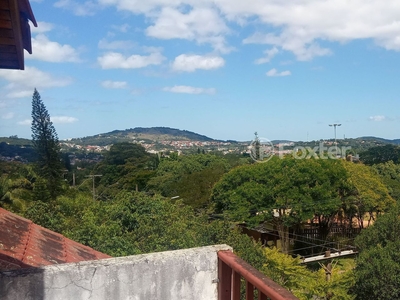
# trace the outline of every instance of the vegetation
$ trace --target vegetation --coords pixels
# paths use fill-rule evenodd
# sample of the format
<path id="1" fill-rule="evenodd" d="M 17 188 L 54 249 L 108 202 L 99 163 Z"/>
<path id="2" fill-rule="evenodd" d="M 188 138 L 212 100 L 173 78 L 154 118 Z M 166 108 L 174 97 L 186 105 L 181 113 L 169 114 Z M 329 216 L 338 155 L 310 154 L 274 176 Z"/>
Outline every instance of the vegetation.
<path id="1" fill-rule="evenodd" d="M 332 262 L 333 267 L 331 273 L 332 273 L 329 280 L 326 279 L 326 274 L 323 268 L 314 271 L 304 265 L 300 265 L 300 258 L 283 254 L 277 248 L 265 248 L 265 258 L 264 265 L 262 269 L 265 274 L 279 284 L 284 286 L 300 299 L 354 299 L 354 297 L 348 293 L 349 289 L 354 285 L 354 275 L 353 273 L 354 261 L 347 259 L 336 260 Z"/>
<path id="2" fill-rule="evenodd" d="M 263 253 L 261 245 L 254 242 L 248 237 L 240 234 L 237 230 L 232 230 L 229 223 L 221 221 L 208 222 L 206 216 L 195 214 L 194 210 L 180 202 L 172 202 L 160 196 L 149 196 L 144 193 L 121 192 L 111 201 L 93 201 L 90 196 L 84 196 L 80 193 L 59 197 L 57 202 L 47 203 L 36 201 L 25 213 L 26 217 L 39 224 L 55 231 L 59 232 L 76 241 L 113 256 L 122 256 L 135 254 L 179 249 L 214 244 L 227 243 L 234 247 L 246 260 L 261 268 L 263 259 Z"/>
<path id="3" fill-rule="evenodd" d="M 300 160 L 289 157 L 282 159 L 275 157 L 266 163 L 251 165 L 236 168 L 224 176 L 214 187 L 212 197 L 216 212 L 221 213 L 229 220 L 237 222 L 245 222 L 251 226 L 267 221 L 273 224 L 277 228 L 281 242 L 283 251 L 287 253 L 289 249 L 289 229 L 297 226 L 309 219 L 317 218 L 320 226 L 327 234 L 334 217 L 342 216 L 351 227 L 353 217 L 358 217 L 361 222 L 367 212 L 372 219 L 375 213 L 379 213 L 390 208 L 394 201 L 389 195 L 387 189 L 380 181 L 379 177 L 364 166 L 357 165 L 339 160 Z"/>
<path id="4" fill-rule="evenodd" d="M 396 161 L 386 161 L 369 165 L 338 160 L 280 158 L 274 157 L 266 163 L 256 163 L 241 154 L 209 153 L 199 148 L 191 155 L 180 155 L 176 152 L 149 154 L 141 144 L 128 142 L 116 143 L 104 154 L 76 152 L 72 155 L 64 154 L 60 157 L 57 135 L 39 94 L 35 89 L 32 128 L 35 148 L 40 154 L 34 164 L 15 162 L 0 162 L 0 206 L 18 213 L 41 225 L 112 256 L 119 256 L 224 243 L 231 245 L 237 254 L 268 276 L 290 290 L 301 299 L 399 299 L 399 251 L 400 213 L 395 207 L 400 194 L 400 169 Z M 354 259 L 332 261 L 333 270 L 328 281 L 323 265 L 303 266 L 300 259 L 294 255 L 299 247 L 297 243 L 293 245 L 290 234 L 311 219 L 323 234 L 323 242 L 329 241 L 332 225 L 339 224 L 349 227 L 367 227 L 355 241 L 360 253 L 354 270 Z M 244 221 L 250 228 L 265 222 L 278 230 L 282 246 L 280 249 L 265 247 L 242 233 L 233 225 Z M 92 175 L 102 175 L 95 178 L 93 187 Z M 62 177 L 60 170 L 65 168 L 66 172 Z M 394 153 L 380 156 L 392 157 Z M 379 147 L 384 153 L 388 149 Z M 48 157 L 45 149 L 52 153 Z"/>
<path id="5" fill-rule="evenodd" d="M 28 162 L 34 162 L 36 159 L 35 151 L 34 150 L 30 144 L 25 145 L 21 145 L 9 144 L 6 142 L 0 142 L 0 153 L 2 156 L 12 158 L 16 160 Z"/>
<path id="6" fill-rule="evenodd" d="M 356 239 L 356 244 L 360 251 L 360 254 L 356 261 L 355 276 L 356 283 L 353 290 L 359 299 L 400 299 L 400 238 L 399 234 L 400 230 L 400 211 L 398 208 L 389 213 L 384 215 L 379 218 L 374 225 L 362 232 Z"/>
<path id="7" fill-rule="evenodd" d="M 372 147 L 365 151 L 360 154 L 360 157 L 363 162 L 368 165 L 372 165 L 376 164 L 385 163 L 391 161 L 395 163 L 400 163 L 400 147 L 395 145 L 389 144 L 385 145 L 376 147 Z"/>
<path id="8" fill-rule="evenodd" d="M 126 142 L 130 142 L 135 139 L 139 141 L 144 140 L 148 142 L 148 143 L 166 140 L 183 140 L 206 141 L 215 141 L 208 137 L 185 130 L 182 130 L 165 127 L 160 127 L 144 128 L 138 127 L 125 130 L 116 130 L 111 132 L 83 138 L 72 139 L 71 142 L 76 143 L 80 145 L 108 145 L 116 143 Z"/>
<path id="9" fill-rule="evenodd" d="M 146 190 L 148 180 L 154 176 L 159 160 L 157 155 L 147 153 L 144 148 L 144 147 L 139 144 L 127 143 L 120 143 L 112 146 L 109 151 L 105 156 L 104 160 L 98 164 L 94 169 L 94 173 L 102 176 L 99 182 L 100 186 L 99 191 L 103 196 L 103 200 L 118 192 L 120 189 L 132 191 L 137 190 L 143 191 Z"/>
<path id="10" fill-rule="evenodd" d="M 388 189 L 390 194 L 395 200 L 400 201 L 400 165 L 396 164 L 392 161 L 387 161 L 389 162 L 372 165 L 372 167 L 380 176 L 384 184 Z"/>
<path id="11" fill-rule="evenodd" d="M 156 174 L 149 182 L 149 188 L 160 193 L 165 197 L 182 198 L 183 202 L 197 208 L 204 208 L 209 202 L 212 188 L 224 173 L 228 171 L 231 167 L 227 160 L 223 157 L 209 154 L 199 154 L 187 156 L 179 156 L 173 153 L 168 158 L 162 159 L 157 169 Z"/>
<path id="12" fill-rule="evenodd" d="M 62 184 L 61 178 L 62 174 L 62 166 L 60 162 L 60 147 L 56 131 L 50 119 L 50 116 L 37 90 L 35 88 L 32 99 L 32 143 L 37 155 L 36 166 L 38 174 L 46 181 L 46 185 L 50 195 L 54 199 L 60 193 Z"/>

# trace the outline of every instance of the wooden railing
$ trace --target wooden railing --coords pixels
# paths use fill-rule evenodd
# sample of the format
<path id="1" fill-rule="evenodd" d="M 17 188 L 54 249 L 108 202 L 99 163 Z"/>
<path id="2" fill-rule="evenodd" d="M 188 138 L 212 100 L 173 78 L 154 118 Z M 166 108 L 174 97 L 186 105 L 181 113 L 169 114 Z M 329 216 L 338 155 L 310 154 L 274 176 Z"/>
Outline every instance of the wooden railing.
<path id="1" fill-rule="evenodd" d="M 294 295 L 271 279 L 267 277 L 243 260 L 238 257 L 230 251 L 218 251 L 218 276 L 219 280 L 218 293 L 218 300 L 240 300 L 241 292 L 241 283 L 243 277 L 246 291 L 245 294 L 246 300 L 254 300 L 254 291 L 257 290 L 258 298 L 260 300 L 265 300 L 269 299 L 274 300 L 282 300 L 286 299 L 291 300 L 298 299 Z"/>

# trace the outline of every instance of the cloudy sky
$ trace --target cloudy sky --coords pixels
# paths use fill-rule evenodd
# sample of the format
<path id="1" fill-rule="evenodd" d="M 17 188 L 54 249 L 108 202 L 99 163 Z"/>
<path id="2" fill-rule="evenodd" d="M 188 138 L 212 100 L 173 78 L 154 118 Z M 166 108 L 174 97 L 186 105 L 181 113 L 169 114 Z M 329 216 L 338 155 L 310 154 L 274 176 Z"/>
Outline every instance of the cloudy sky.
<path id="1" fill-rule="evenodd" d="M 39 27 L 32 29 L 33 55 L 25 54 L 26 71 L 0 70 L 0 136 L 30 137 L 31 99 L 34 87 L 38 89 L 61 139 L 87 136 L 119 129 L 142 127 L 163 126 L 189 130 L 218 139 L 252 140 L 255 130 L 262 137 L 271 139 L 314 140 L 333 137 L 332 123 L 343 124 L 337 131 L 338 138 L 371 135 L 392 139 L 400 137 L 400 5 L 399 0 L 245 0 L 95 0 L 87 1 L 61 0 L 30 0 Z"/>

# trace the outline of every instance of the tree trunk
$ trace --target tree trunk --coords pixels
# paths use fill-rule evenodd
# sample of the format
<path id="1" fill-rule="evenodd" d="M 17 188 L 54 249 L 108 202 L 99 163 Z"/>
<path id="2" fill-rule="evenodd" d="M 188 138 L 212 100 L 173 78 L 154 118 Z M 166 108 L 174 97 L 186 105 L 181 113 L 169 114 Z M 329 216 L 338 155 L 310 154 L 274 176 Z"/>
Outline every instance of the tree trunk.
<path id="1" fill-rule="evenodd" d="M 289 227 L 284 225 L 281 221 L 277 220 L 276 222 L 276 226 L 281 242 L 281 249 L 282 253 L 288 254 L 290 249 L 289 229 Z"/>

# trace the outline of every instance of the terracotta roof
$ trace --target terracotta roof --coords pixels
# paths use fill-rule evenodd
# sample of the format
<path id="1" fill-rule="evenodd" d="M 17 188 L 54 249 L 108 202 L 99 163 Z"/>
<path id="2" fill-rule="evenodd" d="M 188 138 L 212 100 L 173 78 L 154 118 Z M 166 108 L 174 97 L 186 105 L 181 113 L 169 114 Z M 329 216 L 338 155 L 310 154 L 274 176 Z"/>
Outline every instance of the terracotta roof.
<path id="1" fill-rule="evenodd" d="M 11 69 L 24 69 L 24 48 L 31 54 L 32 53 L 30 28 L 28 19 L 32 22 L 36 28 L 37 24 L 28 0 L 0 0 L 0 68 Z"/>
<path id="2" fill-rule="evenodd" d="M 37 267 L 54 264 L 68 263 L 106 258 L 111 257 L 67 238 L 60 234 L 44 228 L 27 219 L 23 218 L 0 207 L 0 270 L 8 270 L 32 267 Z"/>

